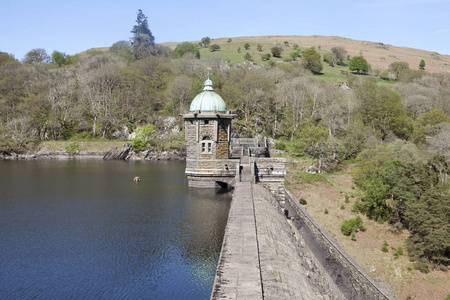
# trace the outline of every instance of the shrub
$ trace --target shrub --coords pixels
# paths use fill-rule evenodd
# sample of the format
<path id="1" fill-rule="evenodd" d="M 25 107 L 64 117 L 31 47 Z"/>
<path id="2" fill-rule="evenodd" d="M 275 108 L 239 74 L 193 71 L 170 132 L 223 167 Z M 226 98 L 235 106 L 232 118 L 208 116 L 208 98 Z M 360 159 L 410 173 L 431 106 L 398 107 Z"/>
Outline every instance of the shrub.
<path id="1" fill-rule="evenodd" d="M 257 44 L 257 50 L 260 52 L 264 51 L 263 50 L 263 46 L 261 44 Z"/>
<path id="2" fill-rule="evenodd" d="M 344 220 L 341 224 L 341 231 L 344 235 L 349 236 L 353 231 L 358 229 L 361 230 L 365 230 L 365 228 L 362 220 L 361 217 L 357 216 L 358 217 L 347 220 Z"/>
<path id="3" fill-rule="evenodd" d="M 70 145 L 66 147 L 66 152 L 76 152 L 81 151 L 80 147 L 78 143 L 71 143 Z"/>
<path id="4" fill-rule="evenodd" d="M 398 248 L 394 248 L 394 258 L 398 258 L 401 255 L 403 255 L 403 249 L 400 245 Z"/>
<path id="5" fill-rule="evenodd" d="M 388 244 L 386 240 L 385 239 L 381 248 L 381 252 L 382 251 L 386 253 L 389 251 L 388 246 Z"/>
<path id="6" fill-rule="evenodd" d="M 250 44 L 248 42 L 244 44 L 244 47 L 247 51 L 250 47 Z"/>
<path id="7" fill-rule="evenodd" d="M 227 41 L 227 43 L 231 43 L 232 41 L 232 39 L 230 37 Z"/>
<path id="8" fill-rule="evenodd" d="M 428 273 L 429 271 L 429 266 L 427 260 L 424 258 L 422 258 L 418 260 L 414 263 L 414 268 L 422 273 Z"/>
<path id="9" fill-rule="evenodd" d="M 271 48 L 271 52 L 273 57 L 281 57 L 281 54 L 283 50 L 282 47 L 278 46 L 274 46 L 276 47 Z"/>
<path id="10" fill-rule="evenodd" d="M 332 54 L 329 52 L 327 52 L 323 54 L 323 60 L 328 63 L 331 67 L 334 67 L 334 63 Z"/>
<path id="11" fill-rule="evenodd" d="M 298 44 L 294 44 L 293 47 L 296 51 L 299 47 L 299 45 Z"/>
<path id="12" fill-rule="evenodd" d="M 324 214 L 329 214 L 329 212 L 327 208 L 324 210 Z"/>
<path id="13" fill-rule="evenodd" d="M 345 194 L 345 203 L 349 203 L 349 198 L 348 194 Z"/>
<path id="14" fill-rule="evenodd" d="M 209 48 L 211 52 L 217 51 L 220 50 L 220 46 L 216 44 L 214 44 L 209 47 Z"/>
<path id="15" fill-rule="evenodd" d="M 250 53 L 246 53 L 244 56 L 244 59 L 249 61 L 253 61 L 253 58 L 251 54 Z"/>
<path id="16" fill-rule="evenodd" d="M 305 205 L 307 204 L 307 202 L 304 198 L 300 198 L 299 201 L 300 204 Z"/>
<path id="17" fill-rule="evenodd" d="M 340 207 L 341 210 L 345 210 L 345 207 L 342 203 Z"/>
<path id="18" fill-rule="evenodd" d="M 261 57 L 263 61 L 267 61 L 270 60 L 271 56 L 271 55 L 270 53 L 266 53 L 266 54 L 261 55 Z"/>
<path id="19" fill-rule="evenodd" d="M 351 239 L 352 241 L 356 241 L 356 236 L 354 231 L 352 231 L 351 234 Z"/>

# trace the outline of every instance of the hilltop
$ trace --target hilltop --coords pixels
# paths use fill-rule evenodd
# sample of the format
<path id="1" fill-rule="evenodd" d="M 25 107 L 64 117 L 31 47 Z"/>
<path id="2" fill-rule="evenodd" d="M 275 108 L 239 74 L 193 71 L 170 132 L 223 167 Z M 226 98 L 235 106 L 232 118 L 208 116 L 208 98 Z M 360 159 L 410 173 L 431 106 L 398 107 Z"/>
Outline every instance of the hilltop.
<path id="1" fill-rule="evenodd" d="M 272 60 L 281 60 L 285 57 L 288 57 L 290 52 L 294 51 L 293 45 L 298 44 L 302 49 L 314 47 L 322 53 L 330 51 L 332 47 L 339 46 L 343 47 L 347 50 L 350 57 L 361 55 L 364 56 L 371 65 L 373 70 L 377 69 L 384 70 L 393 62 L 401 61 L 408 63 L 411 69 L 417 69 L 422 58 L 426 63 L 426 71 L 434 73 L 441 72 L 450 72 L 450 55 L 445 55 L 433 52 L 405 47 L 399 47 L 378 42 L 363 41 L 334 36 L 324 36 L 315 35 L 311 36 L 258 36 L 222 38 L 212 39 L 211 44 L 216 44 L 220 46 L 220 51 L 211 52 L 208 48 L 200 48 L 201 59 L 208 59 L 221 58 L 227 60 L 232 64 L 244 61 L 244 56 L 248 51 L 252 56 L 255 63 L 262 64 L 268 64 L 261 59 L 261 54 L 270 53 L 270 49 L 277 45 L 282 45 L 284 50 L 282 54 L 282 58 L 272 58 Z M 178 43 L 177 42 L 169 42 L 161 44 L 174 49 Z M 249 50 L 245 50 L 243 46 L 247 41 L 250 45 Z M 263 47 L 263 51 L 259 52 L 256 47 L 260 43 Z M 241 54 L 236 50 L 241 46 Z M 192 43 L 198 44 L 199 41 L 192 41 Z M 285 46 L 285 42 L 288 42 L 289 46 Z M 325 69 L 324 72 L 328 72 L 331 70 Z M 230 38 L 232 42 L 228 42 Z"/>

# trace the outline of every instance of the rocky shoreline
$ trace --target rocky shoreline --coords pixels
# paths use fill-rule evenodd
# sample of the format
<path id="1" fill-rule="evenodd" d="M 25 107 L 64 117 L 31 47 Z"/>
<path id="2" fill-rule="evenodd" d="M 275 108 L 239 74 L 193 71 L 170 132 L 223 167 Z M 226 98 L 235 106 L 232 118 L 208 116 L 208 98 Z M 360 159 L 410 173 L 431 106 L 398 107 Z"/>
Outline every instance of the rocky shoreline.
<path id="1" fill-rule="evenodd" d="M 153 161 L 158 160 L 186 160 L 186 154 L 184 150 L 177 150 L 163 151 L 151 150 L 136 152 L 133 151 L 131 145 L 125 144 L 120 150 L 115 147 L 108 151 L 82 151 L 68 152 L 63 150 L 61 151 L 51 151 L 47 148 L 41 150 L 37 152 L 22 153 L 6 152 L 7 151 L 0 152 L 0 160 L 60 160 L 83 159 L 93 159 L 116 160 L 149 160 Z"/>

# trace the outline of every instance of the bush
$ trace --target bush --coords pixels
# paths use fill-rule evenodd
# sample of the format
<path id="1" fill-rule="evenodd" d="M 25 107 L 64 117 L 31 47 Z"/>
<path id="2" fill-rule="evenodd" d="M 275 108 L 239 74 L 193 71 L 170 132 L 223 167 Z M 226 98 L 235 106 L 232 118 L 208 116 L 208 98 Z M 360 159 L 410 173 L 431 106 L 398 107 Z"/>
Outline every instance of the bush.
<path id="1" fill-rule="evenodd" d="M 341 210 L 345 210 L 345 207 L 342 203 L 340 207 Z"/>
<path id="2" fill-rule="evenodd" d="M 354 231 L 358 229 L 361 230 L 365 230 L 365 228 L 362 220 L 361 217 L 357 216 L 358 217 L 347 220 L 344 220 L 341 224 L 341 231 L 344 235 L 348 236 Z"/>
<path id="3" fill-rule="evenodd" d="M 381 248 L 381 252 L 382 251 L 386 253 L 389 251 L 388 246 L 388 244 L 386 240 L 385 239 Z"/>
<path id="4" fill-rule="evenodd" d="M 77 152 L 81 151 L 80 147 L 78 143 L 71 143 L 70 145 L 66 147 L 66 152 L 71 152 L 69 153 Z"/>
<path id="5" fill-rule="evenodd" d="M 209 48 L 211 52 L 217 51 L 220 50 L 220 46 L 216 44 L 214 44 L 209 47 Z"/>
<path id="6" fill-rule="evenodd" d="M 422 258 L 423 259 L 420 259 L 414 263 L 414 268 L 422 273 L 429 273 L 429 265 L 426 259 Z"/>
<path id="7" fill-rule="evenodd" d="M 400 245 L 398 248 L 394 248 L 394 258 L 398 258 L 399 256 L 403 255 L 403 249 Z"/>
<path id="8" fill-rule="evenodd" d="M 271 52 L 273 57 L 281 57 L 281 54 L 283 50 L 282 47 L 278 46 L 274 46 L 276 47 L 271 48 Z"/>
<path id="9" fill-rule="evenodd" d="M 324 210 L 324 214 L 329 214 L 329 212 L 327 208 Z"/>
<path id="10" fill-rule="evenodd" d="M 250 53 L 246 53 L 244 56 L 244 59 L 249 61 L 253 61 L 253 58 L 251 54 Z"/>
<path id="11" fill-rule="evenodd" d="M 266 53 L 266 54 L 261 55 L 261 57 L 263 61 L 267 61 L 270 60 L 271 56 L 271 55 L 270 53 Z"/>
<path id="12" fill-rule="evenodd" d="M 300 198 L 299 201 L 299 203 L 303 205 L 307 205 L 307 201 L 303 198 Z"/>
<path id="13" fill-rule="evenodd" d="M 247 51 L 250 47 L 250 44 L 248 42 L 244 44 L 244 47 Z"/>

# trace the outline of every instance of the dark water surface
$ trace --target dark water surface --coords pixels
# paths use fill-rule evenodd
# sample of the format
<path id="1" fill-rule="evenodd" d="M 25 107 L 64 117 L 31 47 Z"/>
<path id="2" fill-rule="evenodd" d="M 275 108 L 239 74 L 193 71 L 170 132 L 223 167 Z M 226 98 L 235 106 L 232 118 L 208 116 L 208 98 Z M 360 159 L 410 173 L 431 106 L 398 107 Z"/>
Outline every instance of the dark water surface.
<path id="1" fill-rule="evenodd" d="M 213 191 L 201 191 L 189 190 L 185 182 L 184 171 L 185 164 L 180 162 L 135 162 L 88 160 L 67 161 L 0 161 L 0 299 L 209 299 L 227 219 L 231 198 L 229 194 L 215 195 Z M 141 176 L 141 184 L 132 183 L 133 176 Z"/>

